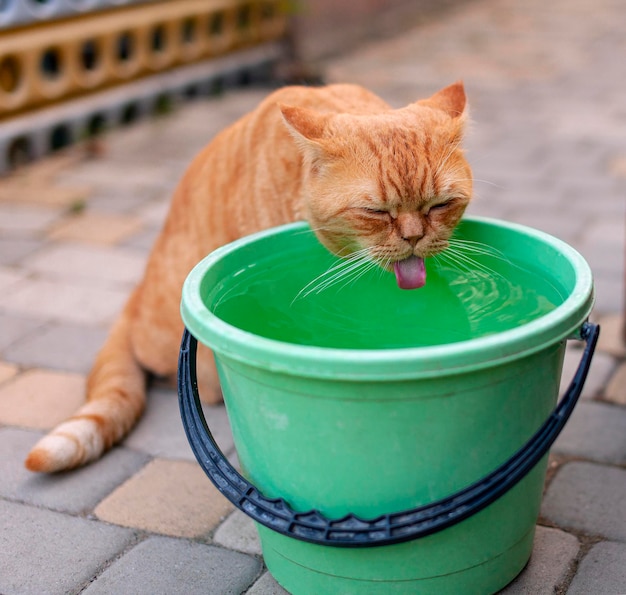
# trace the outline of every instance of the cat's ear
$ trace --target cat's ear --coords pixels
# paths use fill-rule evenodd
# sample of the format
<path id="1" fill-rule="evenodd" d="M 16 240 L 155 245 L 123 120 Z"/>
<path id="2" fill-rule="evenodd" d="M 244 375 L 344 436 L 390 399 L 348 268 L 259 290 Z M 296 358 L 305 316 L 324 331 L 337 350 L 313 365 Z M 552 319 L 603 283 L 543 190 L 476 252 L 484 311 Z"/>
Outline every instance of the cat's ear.
<path id="1" fill-rule="evenodd" d="M 278 104 L 287 128 L 291 134 L 303 155 L 311 165 L 313 170 L 317 170 L 329 155 L 326 139 L 326 128 L 329 116 L 310 109 Z"/>
<path id="2" fill-rule="evenodd" d="M 279 104 L 279 108 L 282 114 L 285 123 L 288 129 L 299 145 L 320 150 L 322 147 L 322 141 L 325 135 L 326 127 L 328 120 L 328 115 L 319 113 L 310 109 Z"/>
<path id="3" fill-rule="evenodd" d="M 418 104 L 433 107 L 445 112 L 452 118 L 462 118 L 466 115 L 467 109 L 467 100 L 462 80 L 457 82 L 442 89 L 427 99 L 419 101 Z"/>

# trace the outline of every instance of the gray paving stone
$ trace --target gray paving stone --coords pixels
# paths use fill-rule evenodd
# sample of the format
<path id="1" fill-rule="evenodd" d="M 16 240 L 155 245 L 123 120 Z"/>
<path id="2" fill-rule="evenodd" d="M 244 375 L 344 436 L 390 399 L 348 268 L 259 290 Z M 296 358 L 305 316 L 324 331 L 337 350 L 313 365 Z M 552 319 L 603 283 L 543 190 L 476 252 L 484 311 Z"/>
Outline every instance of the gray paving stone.
<path id="1" fill-rule="evenodd" d="M 276 582 L 272 575 L 268 571 L 247 591 L 247 595 L 289 595 L 288 591 L 287 591 Z"/>
<path id="2" fill-rule="evenodd" d="M 4 453 L 0 461 L 0 496 L 30 504 L 72 514 L 77 514 L 90 511 L 107 495 L 146 464 L 149 459 L 146 455 L 122 448 L 115 448 L 97 462 L 70 472 L 54 474 L 37 474 L 30 472 L 23 467 L 23 462 L 29 450 L 42 435 L 42 433 L 7 427 L 0 429 L 0 452 Z"/>
<path id="3" fill-rule="evenodd" d="M 598 342 L 598 350 L 602 353 L 606 353 L 622 360 L 626 357 L 626 344 L 624 344 L 622 334 L 623 327 L 626 320 L 621 312 L 617 313 L 614 312 L 609 314 L 600 316 L 595 315 L 591 318 L 601 326 L 601 331 Z M 623 361 L 617 369 L 621 369 L 624 364 Z"/>
<path id="4" fill-rule="evenodd" d="M 136 251 L 139 253 L 148 255 L 154 243 L 160 232 L 160 227 L 152 226 L 154 227 L 149 227 L 138 233 L 131 236 L 120 244 L 121 247 Z"/>
<path id="5" fill-rule="evenodd" d="M 47 207 L 28 205 L 28 206 L 11 203 L 13 204 L 0 204 L 0 234 L 4 237 L 35 237 L 43 232 L 55 221 L 62 217 L 63 213 L 58 209 Z"/>
<path id="6" fill-rule="evenodd" d="M 13 265 L 17 264 L 25 257 L 36 252 L 38 250 L 43 247 L 44 243 L 40 240 L 28 238 L 12 238 L 0 237 L 0 265 Z"/>
<path id="7" fill-rule="evenodd" d="M 87 284 L 91 286 L 102 286 L 120 284 L 133 285 L 141 278 L 145 265 L 145 258 L 140 256 L 135 252 L 113 247 L 90 246 L 78 243 L 61 243 L 51 245 L 45 252 L 38 254 L 33 257 L 24 259 L 22 265 L 24 269 L 38 273 L 42 276 L 69 280 Z"/>
<path id="8" fill-rule="evenodd" d="M 594 354 L 591 366 L 580 399 L 589 400 L 600 394 L 606 384 L 617 367 L 617 360 L 612 356 L 597 350 Z M 561 379 L 560 390 L 562 396 L 574 377 L 582 356 L 582 344 L 578 344 L 574 342 L 569 342 L 566 350 Z"/>
<path id="9" fill-rule="evenodd" d="M 170 595 L 174 593 L 189 595 L 241 595 L 261 571 L 261 564 L 259 560 L 239 553 L 226 551 L 213 546 L 165 537 L 152 537 L 136 546 L 107 569 L 84 591 L 84 595 L 109 595 L 113 593 L 131 593 L 135 595 Z"/>
<path id="10" fill-rule="evenodd" d="M 579 402 L 575 410 L 562 433 L 554 444 L 553 451 L 560 454 L 579 457 L 605 463 L 621 464 L 626 463 L 626 409 L 618 406 L 600 403 Z"/>
<path id="11" fill-rule="evenodd" d="M 509 208 L 490 196 L 490 193 L 482 189 L 481 189 L 479 194 L 474 196 L 466 211 L 467 215 L 488 217 L 505 220 L 508 218 L 507 215 Z"/>
<path id="12" fill-rule="evenodd" d="M 624 208 L 623 194 L 616 189 L 612 180 L 600 177 L 597 174 L 585 181 L 578 180 L 574 183 L 571 179 L 565 178 L 558 180 L 555 191 L 570 210 L 570 216 L 578 217 L 584 215 L 590 216 L 596 221 L 600 212 L 603 217 L 612 217 L 615 221 L 621 215 L 623 220 Z"/>
<path id="13" fill-rule="evenodd" d="M 579 540 L 574 536 L 557 529 L 537 526 L 531 558 L 526 567 L 516 579 L 501 591 L 501 595 L 551 595 L 556 592 L 555 588 L 561 583 L 572 566 L 579 550 Z"/>
<path id="14" fill-rule="evenodd" d="M 152 188 L 159 188 L 170 181 L 167 173 L 153 155 L 146 156 L 147 163 L 143 163 L 137 154 L 123 162 L 120 154 L 116 158 L 106 157 L 83 164 L 74 170 L 62 172 L 58 179 L 65 184 L 87 184 L 97 193 L 117 191 L 124 194 L 136 193 L 144 194 Z M 112 135 L 108 142 L 116 143 L 114 136 L 124 136 L 124 131 L 120 131 L 120 135 Z M 146 145 L 137 149 L 146 154 Z M 110 175 L 113 169 L 119 173 L 115 176 Z"/>
<path id="15" fill-rule="evenodd" d="M 11 502 L 0 501 L 0 592 L 7 595 L 65 595 L 78 592 L 103 566 L 126 548 L 135 537 L 131 530 Z"/>
<path id="16" fill-rule="evenodd" d="M 108 333 L 107 329 L 73 324 L 54 323 L 25 335 L 11 344 L 11 348 L 7 350 L 4 356 L 7 361 L 27 366 L 32 366 L 79 372 L 88 372 L 96 355 L 103 343 Z"/>
<path id="17" fill-rule="evenodd" d="M 7 293 L 21 281 L 26 276 L 24 272 L 16 268 L 12 268 L 0 266 L 0 290 L 3 294 Z"/>
<path id="18" fill-rule="evenodd" d="M 127 447 L 144 452 L 156 457 L 175 459 L 195 460 L 182 425 L 176 392 L 172 390 L 160 389 L 152 389 L 149 394 L 147 407 L 142 419 L 124 442 Z M 203 405 L 203 411 L 208 424 L 219 446 L 225 454 L 229 454 L 234 448 L 232 436 L 224 405 L 211 406 Z"/>
<path id="19" fill-rule="evenodd" d="M 594 312 L 601 314 L 610 314 L 622 311 L 624 302 L 624 286 L 622 273 L 614 273 L 603 275 L 594 272 L 594 285 L 596 293 L 596 299 L 594 307 Z"/>
<path id="20" fill-rule="evenodd" d="M 603 167 L 606 153 L 605 147 L 600 143 L 591 143 L 587 141 L 576 141 L 569 143 L 558 142 L 558 138 L 549 143 L 547 154 L 547 166 L 552 177 L 567 190 L 566 196 L 575 196 L 583 191 L 587 191 L 587 199 L 595 196 L 602 188 L 598 186 L 593 186 L 582 181 L 587 177 L 597 177 L 597 172 Z"/>
<path id="21" fill-rule="evenodd" d="M 513 221 L 543 231 L 569 243 L 581 232 L 584 222 L 563 217 L 562 209 L 554 207 L 538 209 L 517 208 L 509 212 L 509 218 Z"/>
<path id="22" fill-rule="evenodd" d="M 252 519 L 237 509 L 222 523 L 215 533 L 213 539 L 214 543 L 222 546 L 249 554 L 260 555 L 262 554 L 260 542 L 256 528 Z"/>
<path id="23" fill-rule="evenodd" d="M 552 481 L 544 498 L 542 509 L 542 515 L 560 527 L 573 529 L 592 535 L 598 535 L 618 541 L 626 541 L 626 470 L 594 463 L 574 462 L 563 466 Z"/>
<path id="24" fill-rule="evenodd" d="M 626 593 L 626 544 L 609 542 L 603 542 L 595 545 L 582 561 L 576 574 L 567 591 L 567 595 L 588 595 L 592 594 L 603 595 L 621 595 Z"/>
<path id="25" fill-rule="evenodd" d="M 11 347 L 16 341 L 25 339 L 31 336 L 38 329 L 42 329 L 45 325 L 45 321 L 22 316 L 8 315 L 0 312 L 0 327 L 2 330 L 0 333 L 0 352 Z"/>
<path id="26" fill-rule="evenodd" d="M 161 227 L 166 217 L 169 210 L 169 202 L 164 201 L 150 203 L 137 209 L 136 213 L 146 225 L 159 228 Z"/>
<path id="27" fill-rule="evenodd" d="M 522 186 L 513 188 L 505 187 L 502 190 L 499 198 L 521 213 L 527 214 L 533 217 L 533 221 L 541 222 L 543 213 L 549 208 L 550 218 L 558 218 L 559 213 L 554 211 L 558 205 L 555 197 L 546 186 L 545 182 L 540 178 L 536 178 L 531 185 L 527 179 Z M 563 217 L 561 212 L 560 221 L 568 219 Z M 579 227 L 582 227 L 583 222 L 579 222 Z"/>
<path id="28" fill-rule="evenodd" d="M 613 237 L 611 242 L 606 241 L 602 243 L 589 241 L 587 237 L 583 235 L 583 241 L 576 247 L 585 259 L 593 271 L 595 277 L 602 273 L 606 275 L 614 274 L 614 272 L 624 270 L 623 240 L 619 237 Z"/>
<path id="29" fill-rule="evenodd" d="M 563 107 L 554 113 L 553 127 L 556 133 L 565 136 L 571 135 L 572 131 L 572 122 L 576 121 L 576 137 L 593 138 L 603 137 L 610 138 L 618 138 L 619 134 L 618 130 L 619 128 L 611 118 L 609 114 L 604 112 L 604 110 L 594 110 L 591 106 L 573 103 L 569 109 Z"/>
<path id="30" fill-rule="evenodd" d="M 25 279 L 6 296 L 0 295 L 0 310 L 17 314 L 36 317 L 41 316 L 61 321 L 76 323 L 81 323 L 94 326 L 110 322 L 121 309 L 127 298 L 128 289 L 118 289 L 87 286 L 75 283 L 38 279 Z"/>
<path id="31" fill-rule="evenodd" d="M 123 179 L 118 187 L 113 187 L 109 184 L 104 188 L 96 190 L 89 198 L 88 209 L 104 213 L 117 214 L 127 214 L 131 213 L 140 206 L 145 204 L 151 200 L 154 196 L 155 190 L 151 188 L 129 188 Z"/>

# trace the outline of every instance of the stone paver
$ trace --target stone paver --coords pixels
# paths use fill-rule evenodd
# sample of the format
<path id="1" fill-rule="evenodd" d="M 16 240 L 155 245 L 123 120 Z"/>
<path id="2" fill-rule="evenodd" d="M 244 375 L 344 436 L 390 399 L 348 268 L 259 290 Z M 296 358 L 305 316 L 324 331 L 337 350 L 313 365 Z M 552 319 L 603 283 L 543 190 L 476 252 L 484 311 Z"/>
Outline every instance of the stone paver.
<path id="1" fill-rule="evenodd" d="M 590 399 L 596 397 L 602 391 L 611 375 L 615 371 L 617 364 L 615 358 L 610 355 L 597 350 L 594 354 L 593 359 L 593 364 L 590 369 L 581 395 L 581 399 Z M 582 349 L 567 346 L 561 379 L 560 394 L 563 394 L 569 385 L 573 378 L 582 356 Z"/>
<path id="2" fill-rule="evenodd" d="M 146 225 L 160 228 L 166 217 L 169 207 L 169 202 L 160 202 L 156 203 L 152 203 L 137 210 L 137 214 Z"/>
<path id="3" fill-rule="evenodd" d="M 114 449 L 109 455 L 91 465 L 67 473 L 51 474 L 35 474 L 26 470 L 23 465 L 26 455 L 42 434 L 15 428 L 0 428 L 0 452 L 4 455 L 0 459 L 0 496 L 30 504 L 72 514 L 79 514 L 92 510 L 96 504 L 119 485 L 138 471 L 146 464 L 147 458 L 144 454 L 121 448 Z"/>
<path id="4" fill-rule="evenodd" d="M 164 199 L 177 181 L 177 177 L 172 178 L 168 169 L 157 157 L 160 148 L 150 145 L 152 141 L 157 143 L 170 142 L 168 126 L 163 127 L 161 133 L 155 131 L 153 126 L 144 126 L 141 128 L 122 130 L 108 138 L 109 154 L 99 159 L 82 163 L 80 167 L 60 171 L 57 180 L 64 184 L 88 185 L 95 195 L 107 192 L 116 192 L 132 196 L 136 194 L 153 196 L 160 190 L 165 190 Z M 118 173 L 115 177 L 110 176 L 113 169 Z M 170 147 L 163 152 L 171 154 Z M 194 153 L 186 151 L 191 159 Z M 135 151 L 143 151 L 143 157 Z"/>
<path id="5" fill-rule="evenodd" d="M 597 321 L 600 325 L 602 330 L 598 343 L 599 350 L 617 357 L 626 358 L 626 344 L 622 339 L 622 332 L 624 327 L 622 314 L 617 314 L 613 313 L 598 317 Z"/>
<path id="6" fill-rule="evenodd" d="M 124 441 L 124 445 L 133 449 L 148 453 L 153 456 L 162 458 L 195 460 L 194 456 L 184 431 L 180 417 L 178 401 L 176 392 L 172 390 L 154 389 L 149 394 L 146 412 L 134 430 Z M 215 429 L 213 435 L 223 452 L 228 455 L 234 448 L 233 441 L 224 405 L 214 406 L 203 405 L 203 411 L 210 428 Z"/>
<path id="7" fill-rule="evenodd" d="M 115 244 L 127 238 L 141 229 L 141 221 L 132 217 L 103 213 L 88 212 L 76 216 L 59 224 L 49 233 L 49 237 L 54 240 L 69 240 L 108 245 Z"/>
<path id="8" fill-rule="evenodd" d="M 108 333 L 107 329 L 75 324 L 60 324 L 50 324 L 35 332 L 28 334 L 22 339 L 15 341 L 5 353 L 5 360 L 23 365 L 85 373 L 89 371 L 96 355 L 103 343 Z"/>
<path id="9" fill-rule="evenodd" d="M 136 251 L 143 254 L 147 254 L 153 245 L 160 232 L 160 227 L 151 227 L 143 230 L 143 231 L 133 235 L 127 240 L 120 243 L 120 247 L 121 247 Z"/>
<path id="10" fill-rule="evenodd" d="M 108 522 L 173 536 L 188 537 L 198 537 L 208 533 L 219 524 L 224 516 L 233 509 L 231 504 L 218 492 L 200 469 L 197 464 L 186 461 L 172 461 L 155 459 L 98 505 L 95 511 L 96 517 Z"/>
<path id="11" fill-rule="evenodd" d="M 0 387 L 0 423 L 4 424 L 31 428 L 48 429 L 53 427 L 71 415 L 85 401 L 85 380 L 83 376 L 77 374 L 44 370 L 29 370 L 7 385 Z"/>
<path id="12" fill-rule="evenodd" d="M 117 185 L 112 184 L 110 178 L 102 189 L 94 189 L 89 198 L 88 211 L 92 211 L 103 214 L 126 215 L 132 215 L 141 206 L 153 200 L 157 191 L 152 188 L 132 188 L 126 185 L 126 180 L 119 180 Z M 167 188 L 162 196 L 167 196 Z"/>
<path id="13" fill-rule="evenodd" d="M 235 510 L 220 526 L 215 533 L 213 539 L 214 543 L 221 545 L 227 548 L 250 554 L 261 555 L 261 546 L 257 531 L 253 521 L 249 517 L 239 510 Z"/>
<path id="14" fill-rule="evenodd" d="M 25 276 L 25 274 L 15 269 L 6 267 L 0 266 L 0 292 L 4 293 L 9 291 L 13 287 L 21 281 Z"/>
<path id="15" fill-rule="evenodd" d="M 0 385 L 11 379 L 17 375 L 19 368 L 12 364 L 5 363 L 0 361 Z"/>
<path id="16" fill-rule="evenodd" d="M 568 528 L 619 541 L 626 541 L 626 475 L 626 470 L 608 466 L 585 462 L 575 462 L 567 464 L 559 470 L 549 487 L 544 499 L 542 515 L 562 528 Z"/>
<path id="17" fill-rule="evenodd" d="M 37 239 L 23 238 L 0 237 L 0 265 L 18 265 L 22 259 L 27 256 L 34 253 L 42 247 L 42 241 Z"/>
<path id="18" fill-rule="evenodd" d="M 594 229 L 592 226 L 587 227 L 585 233 L 585 242 L 579 245 L 579 250 L 593 270 L 596 278 L 602 278 L 606 276 L 610 276 L 616 270 L 623 270 L 624 266 L 624 257 L 621 249 L 624 244 L 623 233 L 623 228 L 619 235 L 615 231 L 611 232 L 608 222 L 605 222 Z M 624 217 L 620 217 L 616 215 L 611 227 L 618 229 L 623 226 Z"/>
<path id="19" fill-rule="evenodd" d="M 0 327 L 2 331 L 0 334 L 0 351 L 4 351 L 20 340 L 26 339 L 34 334 L 44 326 L 44 321 L 40 319 L 30 318 L 12 314 L 11 315 L 0 312 Z"/>
<path id="20" fill-rule="evenodd" d="M 241 595 L 261 571 L 261 563 L 257 559 L 234 552 L 229 552 L 213 546 L 162 537 L 152 537 L 136 546 L 113 564 L 84 591 L 85 595 L 109 595 L 113 593 L 127 593 L 131 592 L 135 595 L 170 595 L 174 593 L 189 595 Z"/>
<path id="21" fill-rule="evenodd" d="M 567 592 L 568 595 L 587 595 L 591 594 L 614 595 L 620 595 L 626 591 L 626 544 L 620 543 L 604 542 L 596 544 L 584 558 Z"/>
<path id="22" fill-rule="evenodd" d="M 604 397 L 611 402 L 621 405 L 626 405 L 626 363 L 622 363 L 615 373 L 612 377 L 605 390 Z"/>
<path id="23" fill-rule="evenodd" d="M 82 204 L 89 194 L 89 186 L 75 186 L 69 187 L 51 186 L 47 184 L 39 183 L 32 185 L 6 182 L 0 185 L 0 202 L 19 203 L 31 203 L 37 205 L 56 207 L 71 207 Z"/>
<path id="24" fill-rule="evenodd" d="M 619 311 L 623 306 L 623 300 L 622 296 L 623 288 L 623 284 L 622 277 L 616 276 L 615 273 L 609 274 L 597 273 L 594 279 L 594 285 L 596 292 L 596 298 L 595 307 L 598 312 L 610 312 Z"/>
<path id="25" fill-rule="evenodd" d="M 145 265 L 145 258 L 138 255 L 134 252 L 118 248 L 107 248 L 76 243 L 64 243 L 51 246 L 48 250 L 33 257 L 24 260 L 23 267 L 27 270 L 45 276 L 73 281 L 94 287 L 120 284 L 129 284 L 133 285 L 141 279 Z"/>
<path id="26" fill-rule="evenodd" d="M 551 595 L 556 592 L 555 588 L 560 585 L 571 568 L 578 553 L 580 544 L 575 536 L 556 529 L 538 526 L 536 531 L 531 559 L 526 567 L 516 579 L 501 591 L 501 595 Z"/>
<path id="27" fill-rule="evenodd" d="M 20 237 L 36 236 L 43 233 L 56 221 L 62 216 L 57 210 L 49 207 L 25 206 L 13 204 L 6 204 L 0 203 L 0 235 L 9 237 L 11 236 Z"/>
<path id="28" fill-rule="evenodd" d="M 23 281 L 6 296 L 0 296 L 0 310 L 20 315 L 33 316 L 44 316 L 55 320 L 90 325 L 97 325 L 111 322 L 116 314 L 120 311 L 127 297 L 127 291 L 109 288 L 98 288 L 77 284 L 62 283 L 57 281 L 28 279 Z"/>
<path id="29" fill-rule="evenodd" d="M 579 402 L 568 423 L 554 445 L 553 452 L 570 456 L 581 457 L 601 462 L 619 464 L 626 464 L 626 409 L 607 404 Z"/>
<path id="30" fill-rule="evenodd" d="M 247 595 L 289 595 L 289 593 L 278 584 L 268 571 L 247 591 Z"/>
<path id="31" fill-rule="evenodd" d="M 0 592 L 9 595 L 64 595 L 78 592 L 109 561 L 113 559 L 132 542 L 135 534 L 130 530 L 19 504 L 0 500 Z"/>

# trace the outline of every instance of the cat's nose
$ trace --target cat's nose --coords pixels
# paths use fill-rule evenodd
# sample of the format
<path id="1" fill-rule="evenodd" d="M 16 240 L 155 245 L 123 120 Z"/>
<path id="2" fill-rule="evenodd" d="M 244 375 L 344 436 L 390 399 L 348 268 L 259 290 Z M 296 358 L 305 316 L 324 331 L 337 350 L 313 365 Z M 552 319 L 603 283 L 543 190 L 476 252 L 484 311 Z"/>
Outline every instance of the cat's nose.
<path id="1" fill-rule="evenodd" d="M 416 235 L 404 236 L 403 235 L 403 239 L 409 243 L 412 247 L 415 247 L 419 241 L 423 236 L 423 234 L 414 234 Z"/>
<path id="2" fill-rule="evenodd" d="M 425 232 L 424 225 L 419 216 L 413 213 L 399 213 L 397 220 L 398 230 L 401 237 L 413 247 L 424 237 Z"/>

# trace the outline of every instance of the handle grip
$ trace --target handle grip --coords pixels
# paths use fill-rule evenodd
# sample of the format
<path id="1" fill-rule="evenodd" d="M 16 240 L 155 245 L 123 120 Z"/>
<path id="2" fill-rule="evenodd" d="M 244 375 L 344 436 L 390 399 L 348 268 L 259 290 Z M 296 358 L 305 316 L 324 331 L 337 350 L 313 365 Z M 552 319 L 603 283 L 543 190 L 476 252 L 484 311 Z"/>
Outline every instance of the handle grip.
<path id="1" fill-rule="evenodd" d="M 202 412 L 197 388 L 196 365 L 197 340 L 185 328 L 179 357 L 178 380 L 179 402 L 184 427 L 192 449 L 201 467 L 222 494 L 232 503 L 255 521 L 281 534 L 311 543 L 339 547 L 370 547 L 401 543 L 429 535 L 450 527 L 475 514 L 495 501 L 518 483 L 549 450 L 568 420 L 578 400 L 588 373 L 600 330 L 598 325 L 587 322 L 581 327 L 580 336 L 587 344 L 572 382 L 553 412 L 533 437 L 506 462 L 480 480 L 453 494 L 430 504 L 368 520 L 349 514 L 339 519 L 329 519 L 317 510 L 295 512 L 283 498 L 271 499 L 266 497 L 234 469 L 215 443 Z"/>

